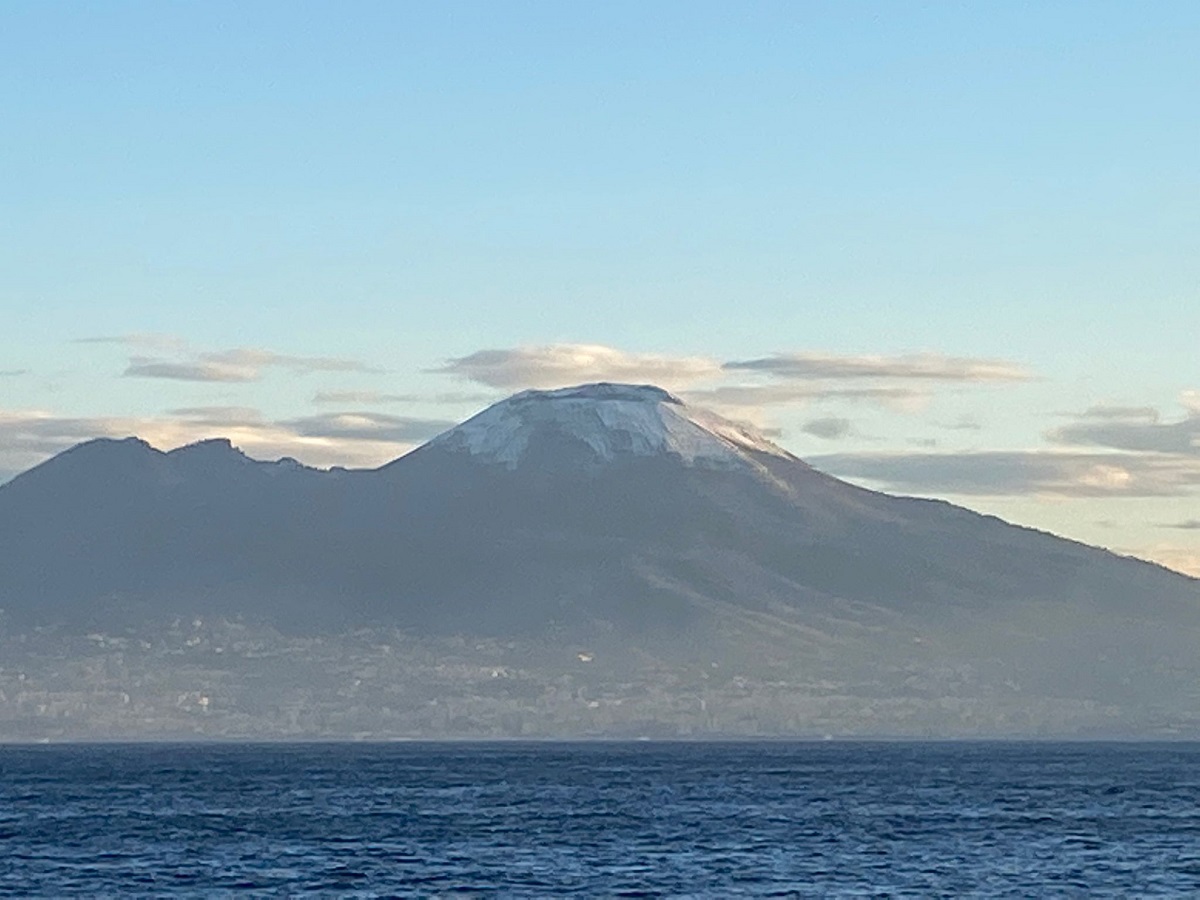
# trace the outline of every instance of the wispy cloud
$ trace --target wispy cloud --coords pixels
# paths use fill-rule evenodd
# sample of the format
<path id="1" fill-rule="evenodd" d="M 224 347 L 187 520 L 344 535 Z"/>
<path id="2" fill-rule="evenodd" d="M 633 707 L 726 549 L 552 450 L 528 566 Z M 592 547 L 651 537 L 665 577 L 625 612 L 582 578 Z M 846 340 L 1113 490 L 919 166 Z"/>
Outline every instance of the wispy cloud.
<path id="1" fill-rule="evenodd" d="M 29 370 L 27 369 L 12 369 L 8 370 L 0 370 L 0 377 L 10 378 L 22 376 L 28 374 Z"/>
<path id="2" fill-rule="evenodd" d="M 368 390 L 360 391 L 320 391 L 314 395 L 312 402 L 317 405 L 372 405 L 429 403 L 441 405 L 462 405 L 494 402 L 498 397 L 496 393 L 468 392 L 443 392 L 426 395 L 407 393 L 392 393 Z"/>
<path id="3" fill-rule="evenodd" d="M 1123 497 L 1186 496 L 1200 485 L 1200 461 L 1138 454 L 1082 453 L 1038 451 L 982 451 L 959 453 L 858 453 L 819 455 L 808 459 L 816 467 L 841 477 L 869 480 L 893 491 L 924 494 L 952 494 L 986 496 L 1053 495 L 1064 497 Z"/>
<path id="4" fill-rule="evenodd" d="M 398 403 L 414 403 L 423 400 L 419 395 L 406 393 L 391 393 L 369 390 L 360 391 L 320 391 L 315 394 L 312 400 L 313 404 L 327 404 L 348 405 L 357 404 L 368 405 Z"/>
<path id="5" fill-rule="evenodd" d="M 1096 405 L 1088 408 L 1081 413 L 1071 414 L 1064 414 L 1074 418 L 1085 420 L 1158 422 L 1160 416 L 1159 411 L 1153 407 L 1142 406 Z"/>
<path id="6" fill-rule="evenodd" d="M 826 440 L 837 440 L 851 436 L 854 432 L 853 425 L 849 419 L 831 416 L 812 419 L 804 423 L 800 429 L 803 433 Z"/>
<path id="7" fill-rule="evenodd" d="M 1200 519 L 1190 519 L 1172 523 L 1162 523 L 1159 527 L 1163 528 L 1181 530 L 1200 530 Z"/>
<path id="8" fill-rule="evenodd" d="M 123 346 L 131 349 L 150 350 L 166 353 L 181 353 L 186 351 L 187 343 L 184 339 L 176 335 L 151 332 L 137 332 L 118 335 L 108 335 L 84 337 L 75 339 L 74 343 L 87 344 L 106 344 Z"/>
<path id="9" fill-rule="evenodd" d="M 974 415 L 963 415 L 951 421 L 935 423 L 942 429 L 956 431 L 981 431 L 983 426 L 980 421 Z"/>
<path id="10" fill-rule="evenodd" d="M 1176 421 L 1162 421 L 1155 409 L 1135 416 L 1104 416 L 1088 415 L 1096 409 L 1086 412 L 1075 423 L 1051 430 L 1046 437 L 1050 442 L 1061 446 L 1082 447 L 1095 447 L 1144 453 L 1168 454 L 1200 459 L 1200 409 L 1191 405 L 1191 392 L 1185 392 L 1181 400 L 1188 414 Z"/>
<path id="11" fill-rule="evenodd" d="M 137 357 L 132 359 L 123 374 L 128 377 L 153 378 L 197 382 L 240 383 L 257 381 L 261 376 L 259 368 L 236 366 L 214 362 L 197 361 L 193 362 L 173 362 Z"/>
<path id="12" fill-rule="evenodd" d="M 113 344 L 140 351 L 130 356 L 124 375 L 128 377 L 164 379 L 197 382 L 234 383 L 254 382 L 260 380 L 268 369 L 281 369 L 297 374 L 320 372 L 350 372 L 379 373 L 379 369 L 357 360 L 336 357 L 293 355 L 262 348 L 242 347 L 218 351 L 197 351 L 178 336 L 149 333 L 134 334 L 80 338 L 75 342 L 89 344 Z"/>
<path id="13" fill-rule="evenodd" d="M 645 382 L 675 388 L 719 375 L 722 368 L 717 361 L 708 358 L 631 353 L 602 345 L 556 344 L 554 345 L 481 350 L 466 356 L 452 359 L 433 371 L 462 377 L 487 386 L 506 389 L 531 388 L 550 388 L 591 381 Z"/>
<path id="14" fill-rule="evenodd" d="M 286 420 L 281 424 L 301 436 L 408 443 L 424 441 L 457 424 L 451 421 L 387 415 L 379 412 L 339 412 Z"/>
<path id="15" fill-rule="evenodd" d="M 760 358 L 726 362 L 725 370 L 757 372 L 789 379 L 880 379 L 955 382 L 1009 382 L 1029 380 L 1032 376 L 1030 372 L 1015 363 L 1003 360 L 923 354 L 898 356 L 842 355 L 811 353 L 785 353 Z"/>
<path id="16" fill-rule="evenodd" d="M 220 427 L 241 426 L 254 426 L 262 424 L 265 420 L 261 412 L 254 408 L 238 406 L 202 406 L 171 409 L 166 415 L 188 421 Z"/>
<path id="17" fill-rule="evenodd" d="M 703 389 L 685 391 L 684 396 L 689 402 L 721 408 L 744 408 L 751 409 L 776 406 L 802 405 L 812 402 L 830 400 L 873 403 L 905 412 L 921 408 L 930 398 L 929 392 L 904 386 L 874 386 L 852 387 L 815 383 L 791 382 L 778 382 L 766 384 L 732 384 Z"/>
<path id="18" fill-rule="evenodd" d="M 318 372 L 356 372 L 377 373 L 381 371 L 356 360 L 328 357 L 316 357 L 289 355 L 258 348 L 236 348 L 228 351 L 200 353 L 186 359 L 179 360 L 139 357 L 132 358 L 124 374 L 131 377 L 160 378 L 204 382 L 251 382 L 260 380 L 267 368 L 281 368 L 296 374 Z"/>

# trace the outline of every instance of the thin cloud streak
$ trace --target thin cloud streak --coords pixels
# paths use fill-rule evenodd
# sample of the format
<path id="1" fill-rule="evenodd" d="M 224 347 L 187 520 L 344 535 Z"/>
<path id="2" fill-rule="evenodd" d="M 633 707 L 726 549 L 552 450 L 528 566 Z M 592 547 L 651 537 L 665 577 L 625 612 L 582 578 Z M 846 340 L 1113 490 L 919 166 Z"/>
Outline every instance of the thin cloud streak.
<path id="1" fill-rule="evenodd" d="M 255 408 L 236 406 L 203 406 L 199 407 L 187 407 L 168 410 L 167 415 L 195 422 L 218 426 L 251 426 L 262 424 L 265 420 L 261 412 Z"/>
<path id="2" fill-rule="evenodd" d="M 1065 414 L 1072 418 L 1087 420 L 1102 420 L 1135 421 L 1154 423 L 1159 421 L 1160 415 L 1157 409 L 1147 406 L 1130 406 L 1096 405 L 1089 408 L 1078 414 Z"/>
<path id="3" fill-rule="evenodd" d="M 182 338 L 176 335 L 151 332 L 139 332 L 119 335 L 82 337 L 74 339 L 73 343 L 82 344 L 104 344 L 115 345 L 146 350 L 152 349 L 161 352 L 183 353 L 187 347 L 187 342 Z"/>
<path id="4" fill-rule="evenodd" d="M 924 354 L 897 356 L 853 356 L 812 353 L 792 353 L 724 363 L 725 370 L 764 373 L 783 378 L 808 380 L 877 379 L 958 382 L 1011 382 L 1028 381 L 1033 377 L 1027 370 L 1010 361 Z"/>
<path id="5" fill-rule="evenodd" d="M 490 403 L 498 399 L 497 394 L 462 392 L 442 392 L 426 396 L 415 394 L 392 393 L 365 390 L 363 391 L 320 391 L 315 394 L 311 402 L 315 405 L 365 405 L 410 404 L 462 405 L 467 404 Z"/>
<path id="6" fill-rule="evenodd" d="M 211 362 L 198 362 L 188 363 L 151 360 L 132 360 L 123 373 L 124 377 L 149 378 L 197 382 L 222 383 L 244 383 L 256 381 L 262 376 L 258 369 L 234 366 Z"/>
<path id="7" fill-rule="evenodd" d="M 335 357 L 290 355 L 259 348 L 236 348 L 225 351 L 200 354 L 199 359 L 206 362 L 257 369 L 272 367 L 287 369 L 298 373 L 321 372 L 356 372 L 379 374 L 382 370 L 357 360 Z"/>
<path id="8" fill-rule="evenodd" d="M 321 372 L 354 372 L 379 374 L 382 370 L 357 360 L 334 357 L 293 355 L 262 348 L 242 347 L 219 351 L 198 352 L 191 349 L 187 342 L 177 336 L 151 333 L 135 333 L 126 335 L 77 338 L 76 344 L 112 344 L 142 351 L 131 356 L 123 375 L 127 377 L 217 383 L 247 383 L 261 380 L 268 369 L 282 369 L 298 374 Z"/>
<path id="9" fill-rule="evenodd" d="M 387 393 L 377 391 L 366 390 L 362 391 L 321 391 L 316 393 L 311 402 L 315 404 L 365 404 L 412 403 L 420 402 L 422 398 L 415 394 Z"/>
<path id="10" fill-rule="evenodd" d="M 803 405 L 811 402 L 836 400 L 874 403 L 901 411 L 910 412 L 923 406 L 931 396 L 928 392 L 907 387 L 895 386 L 849 387 L 799 383 L 773 383 L 750 385 L 729 385 L 686 391 L 683 396 L 690 402 L 722 408 L 757 408 L 774 406 Z"/>

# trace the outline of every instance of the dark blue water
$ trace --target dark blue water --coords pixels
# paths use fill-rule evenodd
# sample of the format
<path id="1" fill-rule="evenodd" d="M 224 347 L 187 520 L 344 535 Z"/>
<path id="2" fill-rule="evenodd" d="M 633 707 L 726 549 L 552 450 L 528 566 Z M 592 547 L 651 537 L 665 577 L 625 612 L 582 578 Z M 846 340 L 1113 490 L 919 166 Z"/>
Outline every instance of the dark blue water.
<path id="1" fill-rule="evenodd" d="M 83 746 L 0 747 L 0 894 L 7 896 L 538 896 L 676 896 L 985 895 L 989 896 L 1176 895 L 1200 893 L 1200 745 L 906 744 L 632 744 L 467 745 Z"/>

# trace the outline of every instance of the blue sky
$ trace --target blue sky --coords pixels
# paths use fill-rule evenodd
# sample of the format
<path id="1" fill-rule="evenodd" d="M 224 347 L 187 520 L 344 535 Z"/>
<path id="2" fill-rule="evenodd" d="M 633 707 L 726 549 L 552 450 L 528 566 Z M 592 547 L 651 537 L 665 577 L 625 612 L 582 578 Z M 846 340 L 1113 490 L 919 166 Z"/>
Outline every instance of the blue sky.
<path id="1" fill-rule="evenodd" d="M 775 430 L 789 449 L 872 486 L 949 498 L 1074 537 L 1200 569 L 1200 528 L 1178 527 L 1200 520 L 1200 104 L 1200 5 L 1192 3 L 444 3 L 11 3 L 0 8 L 0 472 L 14 473 L 84 435 L 136 430 L 163 445 L 228 432 L 257 455 L 289 453 L 317 464 L 373 464 L 517 387 L 602 377 L 646 377 Z"/>

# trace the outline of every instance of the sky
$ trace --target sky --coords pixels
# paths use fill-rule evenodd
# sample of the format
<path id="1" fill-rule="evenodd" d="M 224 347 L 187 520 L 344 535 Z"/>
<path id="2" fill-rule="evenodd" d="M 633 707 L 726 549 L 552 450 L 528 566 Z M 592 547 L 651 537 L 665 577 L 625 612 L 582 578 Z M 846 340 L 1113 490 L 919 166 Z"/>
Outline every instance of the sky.
<path id="1" fill-rule="evenodd" d="M 0 482 L 88 437 L 139 434 L 161 448 L 226 435 L 252 456 L 361 467 L 383 463 L 514 390 L 602 380 L 650 381 L 764 430 L 818 468 L 888 492 L 931 496 L 1200 574 L 1200 89 L 1200 5 L 1192 2 L 568 3 L 12 2 L 0 5 Z"/>

